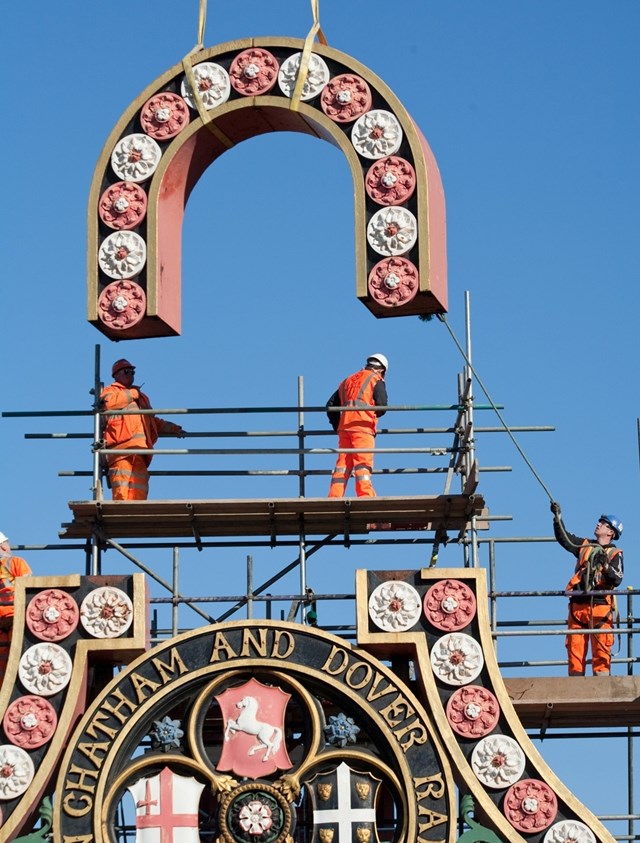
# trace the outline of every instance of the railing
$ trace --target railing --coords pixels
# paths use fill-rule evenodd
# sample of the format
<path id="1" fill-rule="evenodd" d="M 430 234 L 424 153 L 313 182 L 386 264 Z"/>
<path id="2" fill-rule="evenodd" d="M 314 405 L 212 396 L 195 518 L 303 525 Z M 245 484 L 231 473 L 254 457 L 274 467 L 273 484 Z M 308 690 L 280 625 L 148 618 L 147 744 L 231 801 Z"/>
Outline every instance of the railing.
<path id="1" fill-rule="evenodd" d="M 153 640 L 160 641 L 198 625 L 242 617 L 282 618 L 311 624 L 349 639 L 355 639 L 355 625 L 331 621 L 339 606 L 348 602 L 350 618 L 355 595 L 349 591 L 312 593 L 302 576 L 299 589 L 287 590 L 282 581 L 322 549 L 343 544 L 342 538 L 329 536 L 310 544 L 303 538 L 279 541 L 279 549 L 293 548 L 292 558 L 264 581 L 256 582 L 252 556 L 246 555 L 246 589 L 235 594 L 187 595 L 183 585 L 192 575 L 180 552 L 194 542 L 148 541 L 119 543 L 109 539 L 108 546 L 118 553 L 117 573 L 122 573 L 122 558 L 144 573 L 156 587 L 151 602 L 153 610 Z M 207 430 L 187 433 L 188 440 L 230 441 L 229 447 L 157 448 L 152 478 L 184 478 L 188 489 L 189 478 L 208 477 L 244 478 L 253 485 L 256 478 L 290 478 L 296 482 L 295 494 L 306 497 L 313 479 L 331 475 L 337 448 L 318 444 L 336 434 L 328 428 L 306 429 L 304 416 L 326 412 L 324 407 L 304 406 L 300 380 L 298 405 L 286 407 L 160 409 L 149 411 L 161 416 L 213 417 L 286 414 L 295 417 L 295 425 L 274 430 Z M 490 622 L 502 674 L 565 675 L 566 595 L 564 589 L 520 591 L 499 589 L 504 576 L 501 544 L 539 545 L 546 555 L 560 553 L 553 537 L 481 538 L 474 529 L 459 541 L 464 563 L 488 568 Z M 459 403 L 440 405 L 388 406 L 389 411 L 420 414 L 448 412 L 456 417 L 451 425 L 380 428 L 377 443 L 402 440 L 404 446 L 375 448 L 381 467 L 374 468 L 374 477 L 403 479 L 433 475 L 445 488 L 432 493 L 449 494 L 458 479 L 462 489 L 474 472 L 473 458 L 478 434 L 504 433 L 500 426 L 473 426 L 470 411 L 492 410 L 492 406 L 473 404 L 469 379 L 459 379 Z M 27 433 L 24 438 L 87 443 L 86 456 L 92 467 L 59 471 L 60 476 L 70 478 L 91 477 L 96 498 L 101 494 L 100 456 L 116 452 L 105 449 L 99 437 L 101 412 L 94 410 L 6 412 L 2 416 L 27 418 L 80 417 L 90 430 L 64 433 Z M 621 589 L 616 593 L 623 609 L 620 632 L 621 647 L 612 660 L 614 672 L 632 675 L 639 660 L 634 651 L 634 637 L 640 630 L 640 619 L 634 615 L 639 589 Z M 629 780 L 628 813 L 602 816 L 602 820 L 628 823 L 628 835 L 616 835 L 619 840 L 639 840 L 634 830 L 640 818 L 634 807 L 633 780 L 633 740 L 638 737 L 634 729 L 618 733 L 590 731 L 589 737 L 623 737 L 627 739 Z M 433 545 L 433 536 L 395 534 L 388 537 L 379 536 L 349 539 L 352 547 L 415 545 Z M 65 543 L 44 545 L 16 545 L 13 551 L 25 554 L 80 550 L 89 557 L 95 545 Z M 268 547 L 269 541 L 223 539 L 202 542 L 203 549 L 243 548 L 249 554 L 254 547 Z M 213 463 L 195 468 L 156 467 L 173 457 L 192 458 Z M 550 584 L 564 583 L 570 576 L 571 558 L 568 553 L 565 572 L 556 564 Z M 556 738 L 584 739 L 585 730 L 573 733 L 549 732 L 544 739 Z M 431 446 L 413 445 L 425 436 L 447 438 L 446 444 Z M 226 459 L 253 461 L 250 466 L 225 468 L 220 464 Z M 552 431 L 549 426 L 522 426 L 510 428 L 515 432 Z M 510 466 L 482 466 L 479 473 L 511 471 Z M 385 465 L 408 454 L 413 466 Z M 289 440 L 293 445 L 272 447 L 268 440 Z M 244 447 L 247 440 L 266 443 L 269 447 Z M 491 521 L 507 520 L 510 516 L 491 515 Z M 522 654 L 523 641 L 534 658 Z M 436 465 L 414 464 L 428 458 Z M 147 560 L 150 549 L 155 554 L 153 564 Z M 272 457 L 277 465 L 264 465 Z M 162 564 L 154 563 L 162 555 Z"/>

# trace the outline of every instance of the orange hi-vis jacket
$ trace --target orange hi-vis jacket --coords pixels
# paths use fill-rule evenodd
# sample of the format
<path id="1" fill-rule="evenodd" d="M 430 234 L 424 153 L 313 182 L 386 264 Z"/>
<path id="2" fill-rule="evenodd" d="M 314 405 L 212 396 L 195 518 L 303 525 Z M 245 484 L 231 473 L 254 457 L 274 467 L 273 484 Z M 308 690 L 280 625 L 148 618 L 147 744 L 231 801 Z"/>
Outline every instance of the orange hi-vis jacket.
<path id="1" fill-rule="evenodd" d="M 375 405 L 373 395 L 376 384 L 384 379 L 380 372 L 367 369 L 363 369 L 346 378 L 340 385 L 338 389 L 340 406 L 355 408 L 342 412 L 339 423 L 338 432 L 347 428 L 351 430 L 360 428 L 366 431 L 376 431 L 378 415 L 374 409 Z"/>
<path id="2" fill-rule="evenodd" d="M 31 570 L 27 562 L 20 557 L 14 556 L 0 557 L 0 618 L 8 617 L 12 617 L 14 613 L 14 592 L 15 588 L 14 583 L 15 579 L 20 576 L 27 576 L 31 574 Z"/>
<path id="3" fill-rule="evenodd" d="M 566 591 L 584 591 L 588 590 L 603 591 L 616 587 L 622 579 L 622 575 L 614 570 L 612 579 L 608 581 L 603 578 L 602 571 L 597 572 L 595 580 L 591 585 L 586 582 L 587 567 L 594 551 L 601 549 L 606 554 L 610 564 L 623 553 L 621 549 L 611 545 L 607 547 L 599 548 L 585 538 L 580 549 L 574 573 L 566 587 Z M 613 601 L 612 595 L 598 595 L 591 598 L 581 598 L 585 600 L 591 600 L 595 603 L 611 605 Z"/>
<path id="4" fill-rule="evenodd" d="M 139 415 L 106 415 L 104 434 L 106 448 L 131 449 L 147 449 L 153 447 L 160 433 L 176 434 L 183 430 L 180 426 L 151 414 Z M 118 410 L 151 409 L 150 401 L 147 395 L 134 386 L 129 389 L 115 381 L 103 390 L 100 396 L 105 410 Z M 148 466 L 152 459 L 152 454 L 140 455 Z"/>

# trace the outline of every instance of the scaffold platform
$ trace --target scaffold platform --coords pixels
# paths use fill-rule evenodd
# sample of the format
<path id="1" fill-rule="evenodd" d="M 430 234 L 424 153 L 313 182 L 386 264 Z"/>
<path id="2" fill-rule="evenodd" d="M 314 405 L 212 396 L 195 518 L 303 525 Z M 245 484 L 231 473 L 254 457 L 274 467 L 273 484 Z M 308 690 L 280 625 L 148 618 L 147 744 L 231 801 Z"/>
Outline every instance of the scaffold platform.
<path id="1" fill-rule="evenodd" d="M 162 538 L 244 536 L 271 536 L 272 540 L 280 536 L 305 535 L 343 535 L 347 538 L 353 535 L 386 530 L 444 531 L 457 532 L 465 531 L 475 517 L 477 529 L 488 529 L 488 515 L 483 496 L 476 494 L 396 497 L 319 498 L 225 499 L 216 500 L 74 501 L 68 502 L 74 519 L 61 525 L 60 537 L 66 539 L 91 538 L 95 536 L 106 538 Z"/>
<path id="2" fill-rule="evenodd" d="M 504 685 L 524 728 L 545 730 L 549 728 L 592 728 L 631 727 L 640 725 L 640 675 L 622 676 L 592 676 L 505 678 Z"/>

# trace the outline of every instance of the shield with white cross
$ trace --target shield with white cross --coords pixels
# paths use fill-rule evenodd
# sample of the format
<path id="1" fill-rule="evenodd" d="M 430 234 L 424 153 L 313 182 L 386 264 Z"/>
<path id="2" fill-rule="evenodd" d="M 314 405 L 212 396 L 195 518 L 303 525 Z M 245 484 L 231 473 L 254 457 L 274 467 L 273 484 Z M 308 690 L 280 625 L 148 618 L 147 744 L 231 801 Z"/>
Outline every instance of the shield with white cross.
<path id="1" fill-rule="evenodd" d="M 369 773 L 353 770 L 344 762 L 329 772 L 319 774 L 305 783 L 310 792 L 313 808 L 313 832 L 312 843 L 378 843 L 375 808 L 378 788 L 381 781 Z"/>
<path id="2" fill-rule="evenodd" d="M 177 775 L 169 767 L 164 767 L 159 774 L 146 778 L 141 778 L 128 788 L 135 802 L 136 818 L 136 834 L 135 843 L 200 843 L 198 813 L 199 803 L 204 784 L 197 782 L 194 778 Z"/>

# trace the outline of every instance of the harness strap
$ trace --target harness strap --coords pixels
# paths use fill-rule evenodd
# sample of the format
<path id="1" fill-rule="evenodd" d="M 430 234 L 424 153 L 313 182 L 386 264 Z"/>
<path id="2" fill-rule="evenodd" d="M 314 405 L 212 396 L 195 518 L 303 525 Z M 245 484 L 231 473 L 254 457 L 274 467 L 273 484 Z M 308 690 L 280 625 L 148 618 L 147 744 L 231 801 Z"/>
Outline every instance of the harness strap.
<path id="1" fill-rule="evenodd" d="M 606 590 L 598 588 L 598 584 L 590 574 L 590 568 L 594 555 L 594 551 L 601 550 L 607 557 L 610 562 L 618 555 L 622 552 L 620 548 L 602 548 L 600 545 L 592 543 L 585 539 L 581 547 L 578 562 L 577 568 L 567 584 L 566 589 L 568 591 L 575 590 L 576 586 L 580 586 L 584 579 L 585 591 L 598 590 Z"/>
<path id="2" fill-rule="evenodd" d="M 590 606 L 591 611 L 590 616 L 590 626 L 594 629 L 598 629 L 606 622 L 612 619 L 613 614 L 611 606 L 609 608 L 609 612 L 605 616 L 598 620 L 598 622 L 594 624 L 593 609 L 593 602 Z M 573 611 L 573 607 L 575 604 L 570 600 L 569 606 L 572 617 L 577 620 Z"/>

